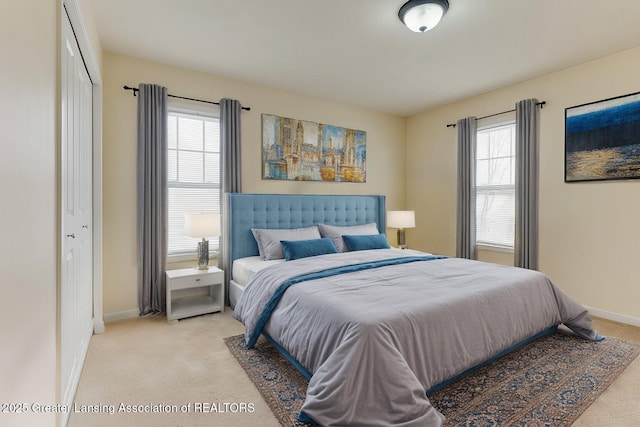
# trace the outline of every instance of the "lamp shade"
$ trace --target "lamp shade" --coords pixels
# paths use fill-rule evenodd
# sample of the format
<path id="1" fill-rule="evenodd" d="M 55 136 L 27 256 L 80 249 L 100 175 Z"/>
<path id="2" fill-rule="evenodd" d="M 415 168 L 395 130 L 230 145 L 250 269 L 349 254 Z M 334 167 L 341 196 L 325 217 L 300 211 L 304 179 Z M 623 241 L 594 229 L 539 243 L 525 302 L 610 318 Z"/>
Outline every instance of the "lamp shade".
<path id="1" fill-rule="evenodd" d="M 387 211 L 387 226 L 391 228 L 415 228 L 415 211 Z"/>
<path id="2" fill-rule="evenodd" d="M 439 22 L 448 9 L 449 5 L 448 0 L 410 0 L 401 7 L 398 14 L 400 20 L 411 30 L 415 32 L 425 32 L 434 28 Z"/>
<path id="3" fill-rule="evenodd" d="M 202 238 L 220 235 L 220 215 L 213 213 L 189 213 L 185 215 L 185 221 L 184 234 L 187 236 L 197 238 Z"/>

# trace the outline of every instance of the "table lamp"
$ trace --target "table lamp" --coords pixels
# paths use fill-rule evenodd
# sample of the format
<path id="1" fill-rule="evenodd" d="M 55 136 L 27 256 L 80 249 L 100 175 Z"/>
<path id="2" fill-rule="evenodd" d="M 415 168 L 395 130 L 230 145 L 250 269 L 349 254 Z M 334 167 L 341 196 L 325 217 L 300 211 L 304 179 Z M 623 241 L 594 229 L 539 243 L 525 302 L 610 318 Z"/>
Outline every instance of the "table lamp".
<path id="1" fill-rule="evenodd" d="M 213 213 L 187 213 L 185 216 L 185 221 L 184 234 L 187 236 L 201 239 L 198 243 L 197 251 L 198 261 L 197 269 L 203 270 L 208 269 L 209 255 L 209 247 L 207 237 L 220 236 L 220 215 Z"/>
<path id="2" fill-rule="evenodd" d="M 387 211 L 387 226 L 391 228 L 397 228 L 397 244 L 400 249 L 408 249 L 405 241 L 405 229 L 410 228 L 415 228 L 415 211 Z"/>

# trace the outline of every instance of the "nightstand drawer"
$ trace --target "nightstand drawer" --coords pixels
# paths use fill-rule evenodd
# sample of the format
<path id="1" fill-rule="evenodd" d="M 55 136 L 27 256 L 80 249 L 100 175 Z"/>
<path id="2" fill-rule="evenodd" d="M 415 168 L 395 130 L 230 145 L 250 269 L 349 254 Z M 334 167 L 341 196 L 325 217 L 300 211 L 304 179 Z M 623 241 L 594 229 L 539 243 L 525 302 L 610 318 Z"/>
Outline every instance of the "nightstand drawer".
<path id="1" fill-rule="evenodd" d="M 223 283 L 223 276 L 222 272 L 219 273 L 205 274 L 181 277 L 173 278 L 171 281 L 171 289 L 175 290 L 193 288 L 203 286 L 208 286 L 219 283 Z"/>

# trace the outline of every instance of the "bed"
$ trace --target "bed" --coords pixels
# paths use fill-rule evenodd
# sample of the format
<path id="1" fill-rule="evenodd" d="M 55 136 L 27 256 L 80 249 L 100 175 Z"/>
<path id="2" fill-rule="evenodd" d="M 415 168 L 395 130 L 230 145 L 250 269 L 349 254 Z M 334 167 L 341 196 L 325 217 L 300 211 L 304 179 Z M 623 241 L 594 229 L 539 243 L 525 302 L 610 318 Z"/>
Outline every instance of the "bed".
<path id="1" fill-rule="evenodd" d="M 534 271 L 381 246 L 379 238 L 371 235 L 351 236 L 353 230 L 374 225 L 382 233 L 385 229 L 385 200 L 382 196 L 282 195 L 228 194 L 230 244 L 227 271 L 233 271 L 233 261 L 253 263 L 244 279 L 246 283 L 238 286 L 234 316 L 245 324 L 247 345 L 251 347 L 260 336 L 264 336 L 309 379 L 308 393 L 298 419 L 326 425 L 364 425 L 441 426 L 444 417 L 430 405 L 427 393 L 468 370 L 552 330 L 562 322 L 584 339 L 601 339 L 592 328 L 587 310 L 564 293 L 542 274 Z M 349 248 L 363 250 L 312 252 L 312 256 L 295 256 L 301 247 L 326 247 L 335 235 L 280 240 L 284 256 L 293 258 L 283 262 L 276 254 L 267 266 L 254 258 L 262 256 L 255 229 L 266 231 L 277 238 L 283 233 L 299 233 L 280 230 L 308 230 L 323 225 L 332 230 L 348 230 L 342 240 Z"/>

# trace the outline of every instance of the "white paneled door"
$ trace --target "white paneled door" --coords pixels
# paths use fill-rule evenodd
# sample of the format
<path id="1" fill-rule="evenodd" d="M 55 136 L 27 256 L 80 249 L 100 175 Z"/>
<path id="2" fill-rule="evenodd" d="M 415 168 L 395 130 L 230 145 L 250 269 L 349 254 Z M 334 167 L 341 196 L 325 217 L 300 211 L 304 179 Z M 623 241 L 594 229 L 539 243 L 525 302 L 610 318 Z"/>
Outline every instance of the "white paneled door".
<path id="1" fill-rule="evenodd" d="M 69 405 L 73 400 L 93 329 L 93 287 L 92 282 L 93 266 L 92 179 L 92 85 L 71 26 L 65 13 L 62 20 L 61 73 L 61 226 L 62 237 L 60 308 L 60 379 L 62 404 Z M 64 415 L 62 425 L 67 425 Z"/>

